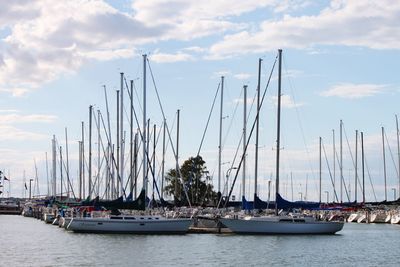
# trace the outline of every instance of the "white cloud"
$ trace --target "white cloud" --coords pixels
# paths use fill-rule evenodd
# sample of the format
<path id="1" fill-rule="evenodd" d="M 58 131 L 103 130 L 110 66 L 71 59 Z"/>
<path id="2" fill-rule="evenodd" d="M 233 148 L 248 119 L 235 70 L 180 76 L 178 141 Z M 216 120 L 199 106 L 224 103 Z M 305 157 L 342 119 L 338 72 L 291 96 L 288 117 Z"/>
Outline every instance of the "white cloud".
<path id="1" fill-rule="evenodd" d="M 290 95 L 282 95 L 281 98 L 281 107 L 284 108 L 288 108 L 288 109 L 300 107 L 305 105 L 305 104 L 300 102 L 298 103 L 295 102 Z M 278 100 L 277 96 L 273 96 L 272 99 L 273 102 L 276 106 L 278 102 Z"/>
<path id="2" fill-rule="evenodd" d="M 0 21 L 0 26 L 9 28 L 10 34 L 3 39 L 0 44 L 0 90 L 11 93 L 15 96 L 21 96 L 30 90 L 37 88 L 44 83 L 54 80 L 64 73 L 72 73 L 88 60 L 94 59 L 99 60 L 107 60 L 124 57 L 132 57 L 135 47 L 154 39 L 161 35 L 168 28 L 167 24 L 162 28 L 144 25 L 133 17 L 119 11 L 102 1 L 56 1 L 44 0 L 25 3 L 32 11 L 20 13 L 14 10 L 21 10 L 24 1 L 17 1 L 16 5 L 8 4 L 6 10 L 13 10 L 14 14 L 19 14 L 19 18 L 4 22 Z"/>
<path id="3" fill-rule="evenodd" d="M 57 118 L 56 116 L 52 115 L 44 115 L 36 114 L 26 115 L 12 114 L 8 114 L 6 115 L 0 115 L 0 124 L 6 124 L 25 123 L 29 123 L 33 122 L 38 123 L 36 122 L 43 123 L 49 123 L 54 122 Z"/>
<path id="4" fill-rule="evenodd" d="M 194 60 L 194 57 L 192 55 L 185 53 L 179 52 L 175 54 L 161 53 L 157 52 L 155 53 L 150 55 L 151 60 L 160 63 L 168 63 L 186 61 L 190 61 Z"/>
<path id="5" fill-rule="evenodd" d="M 240 73 L 233 75 L 236 79 L 242 80 L 246 80 L 253 76 L 252 74 L 246 73 Z"/>
<path id="6" fill-rule="evenodd" d="M 339 85 L 333 86 L 333 87 L 321 93 L 322 96 L 327 96 L 325 97 L 334 96 L 344 98 L 349 98 L 351 99 L 367 97 L 375 95 L 387 89 L 388 87 L 387 85 L 371 84 L 341 84 Z"/>
<path id="7" fill-rule="evenodd" d="M 398 19 L 400 12 L 400 2 L 395 2 L 388 0 L 381 1 L 332 1 L 331 6 L 321 11 L 318 15 L 298 16 L 285 15 L 281 20 L 266 20 L 260 24 L 259 29 L 250 32 L 246 30 L 228 35 L 224 36 L 223 40 L 211 46 L 209 58 L 221 58 L 239 54 L 256 53 L 275 50 L 279 48 L 288 48 L 309 49 L 316 45 L 333 45 L 360 46 L 375 49 L 400 49 L 400 33 L 398 30 Z"/>
<path id="8" fill-rule="evenodd" d="M 3 141 L 24 141 L 31 140 L 35 141 L 40 140 L 44 140 L 50 138 L 46 135 L 41 134 L 25 131 L 12 126 L 6 125 L 0 125 L 0 140 Z"/>

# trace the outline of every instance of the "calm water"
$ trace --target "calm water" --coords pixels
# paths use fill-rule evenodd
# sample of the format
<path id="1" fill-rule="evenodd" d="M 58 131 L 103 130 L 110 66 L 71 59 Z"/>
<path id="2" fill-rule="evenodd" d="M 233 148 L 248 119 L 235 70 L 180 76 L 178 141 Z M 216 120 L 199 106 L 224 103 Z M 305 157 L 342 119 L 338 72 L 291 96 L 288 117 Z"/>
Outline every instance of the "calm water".
<path id="1" fill-rule="evenodd" d="M 281 266 L 323 266 L 327 265 L 346 266 L 400 266 L 400 225 L 376 225 L 346 224 L 340 234 L 332 236 L 244 236 L 229 234 L 216 235 L 210 234 L 190 234 L 182 236 L 78 234 L 68 232 L 55 226 L 47 225 L 43 222 L 32 218 L 2 215 L 0 219 L 0 228 L 1 232 L 0 243 L 0 266 L 154 266 Z"/>

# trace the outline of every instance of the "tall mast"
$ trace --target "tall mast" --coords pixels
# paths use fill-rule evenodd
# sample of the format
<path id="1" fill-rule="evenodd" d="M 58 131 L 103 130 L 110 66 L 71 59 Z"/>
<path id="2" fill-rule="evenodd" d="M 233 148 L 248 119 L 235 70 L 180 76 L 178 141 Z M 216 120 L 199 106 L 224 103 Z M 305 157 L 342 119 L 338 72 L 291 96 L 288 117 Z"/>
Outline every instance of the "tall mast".
<path id="1" fill-rule="evenodd" d="M 124 73 L 120 73 L 121 77 L 121 83 L 120 102 L 120 139 L 121 144 L 120 155 L 120 175 L 119 173 L 120 179 L 120 194 L 123 195 L 124 193 L 124 179 L 123 175 L 124 169 L 124 145 L 125 141 L 123 129 L 123 98 L 124 92 L 123 94 L 124 88 L 123 84 L 124 78 Z"/>
<path id="2" fill-rule="evenodd" d="M 84 133 L 84 123 L 82 120 L 81 125 L 81 137 L 82 161 L 82 182 L 81 180 L 82 188 L 82 197 L 83 199 L 86 195 L 85 194 L 85 148 L 84 150 L 85 145 L 84 140 L 85 142 Z"/>
<path id="3" fill-rule="evenodd" d="M 342 139 L 342 129 L 343 124 L 341 119 L 340 122 L 340 201 L 342 204 L 343 200 L 343 156 Z"/>
<path id="4" fill-rule="evenodd" d="M 117 99 L 117 117 L 116 121 L 117 125 L 116 124 L 117 130 L 116 129 L 117 134 L 117 138 L 116 136 L 117 142 L 116 163 L 116 174 L 117 180 L 116 189 L 117 197 L 119 197 L 120 179 L 119 175 L 120 171 L 120 128 L 120 108 L 119 110 L 120 102 L 119 104 L 120 98 L 120 91 L 118 90 L 116 91 Z"/>
<path id="5" fill-rule="evenodd" d="M 60 153 L 60 200 L 62 200 L 63 194 L 63 178 L 62 163 L 62 148 L 60 145 L 59 149 Z"/>
<path id="6" fill-rule="evenodd" d="M 365 204 L 365 169 L 364 164 L 365 160 L 364 153 L 364 145 L 363 132 L 361 132 L 361 142 L 362 158 L 362 191 L 363 197 L 362 195 L 363 204 Z"/>
<path id="7" fill-rule="evenodd" d="M 261 66 L 262 60 L 263 59 L 259 58 L 258 71 L 258 75 L 257 94 L 257 101 L 256 130 L 256 134 L 255 153 L 255 171 L 254 184 L 255 182 L 254 189 L 254 200 L 257 194 L 258 174 L 258 154 L 259 134 L 259 127 L 260 107 L 260 97 L 261 85 L 260 87 L 261 81 Z"/>
<path id="8" fill-rule="evenodd" d="M 50 185 L 49 178 L 48 165 L 48 161 L 47 152 L 45 152 L 46 164 L 46 169 L 47 185 L 47 196 L 50 196 Z"/>
<path id="9" fill-rule="evenodd" d="M 356 130 L 356 134 L 355 149 L 355 189 L 354 187 L 355 193 L 355 201 L 357 204 L 357 190 L 358 174 L 358 130 Z"/>
<path id="10" fill-rule="evenodd" d="M 134 178 L 133 159 L 133 80 L 130 80 L 130 193 L 133 194 Z"/>
<path id="11" fill-rule="evenodd" d="M 384 187 L 385 199 L 383 200 L 387 201 L 387 185 L 386 168 L 386 164 L 385 149 L 384 132 L 384 127 L 382 127 L 382 144 L 383 158 L 384 180 Z"/>
<path id="12" fill-rule="evenodd" d="M 70 188 L 71 183 L 70 185 L 69 168 L 69 164 L 68 147 L 68 143 L 67 128 L 65 127 L 66 149 L 66 161 L 67 169 L 66 167 L 67 183 L 67 198 L 71 197 L 69 196 L 70 192 L 72 192 L 72 187 Z"/>
<path id="13" fill-rule="evenodd" d="M 277 136 L 276 157 L 276 190 L 276 197 L 279 194 L 279 175 L 280 145 L 280 129 L 281 109 L 281 75 L 282 55 L 282 51 L 280 48 L 278 51 L 279 58 L 278 79 L 278 100 L 277 121 Z M 278 215 L 278 208 L 276 204 L 275 207 L 275 215 Z M 278 198 L 277 197 L 274 199 L 276 200 Z"/>
<path id="14" fill-rule="evenodd" d="M 180 111 L 178 108 L 177 113 L 177 129 L 176 146 L 176 156 L 178 162 L 179 154 L 179 135 L 180 117 Z M 178 176 L 176 177 L 175 190 L 175 195 L 178 200 L 180 198 L 180 194 L 178 184 Z M 177 162 L 176 166 L 177 170 L 176 171 L 177 174 L 179 174 L 179 169 L 178 171 L 179 165 Z M 182 186 L 184 186 L 183 184 Z"/>
<path id="15" fill-rule="evenodd" d="M 220 118 L 219 137 L 219 144 L 218 149 L 219 153 L 218 158 L 218 193 L 222 192 L 221 191 L 221 165 L 222 143 L 222 128 L 223 110 L 223 100 L 224 82 L 224 76 L 221 76 L 221 88 L 220 107 Z"/>
<path id="16" fill-rule="evenodd" d="M 319 137 L 319 203 L 321 203 L 322 193 L 322 148 L 322 139 L 323 138 Z"/>
<path id="17" fill-rule="evenodd" d="M 138 135 L 136 132 L 134 142 L 134 170 L 133 174 L 134 182 L 134 192 L 135 200 L 137 197 L 137 169 L 138 151 Z"/>
<path id="18" fill-rule="evenodd" d="M 92 117 L 93 107 L 91 104 L 89 107 L 89 156 L 88 169 L 89 167 L 88 174 L 88 194 L 90 200 L 92 197 Z"/>
<path id="19" fill-rule="evenodd" d="M 56 193 L 57 189 L 56 184 L 56 150 L 56 142 L 55 135 L 53 135 L 52 144 L 52 170 L 53 188 L 53 195 L 55 199 L 56 197 Z"/>
<path id="20" fill-rule="evenodd" d="M 97 141 L 97 195 L 101 194 L 100 193 L 100 181 L 101 163 L 101 137 L 100 128 L 101 118 L 101 114 L 100 110 L 97 110 L 97 134 L 98 132 Z M 106 185 L 107 187 L 107 184 Z"/>
<path id="21" fill-rule="evenodd" d="M 166 119 L 164 119 L 163 128 L 163 132 L 162 155 L 162 164 L 161 181 L 161 198 L 163 199 L 164 184 L 165 166 L 165 162 L 166 144 Z"/>
<path id="22" fill-rule="evenodd" d="M 395 118 L 396 116 L 396 131 L 397 141 L 398 157 L 398 178 L 399 182 L 398 187 L 399 185 L 398 189 L 398 193 L 400 196 L 400 145 L 399 136 L 400 134 L 399 129 L 398 118 L 396 114 Z"/>
<path id="23" fill-rule="evenodd" d="M 246 151 L 247 135 L 246 131 L 247 123 L 247 85 L 244 85 L 243 88 L 244 94 L 244 98 L 243 121 L 243 166 L 243 171 L 242 176 L 243 174 L 242 181 L 242 198 L 245 197 L 245 192 L 246 172 Z"/>
<path id="24" fill-rule="evenodd" d="M 147 183 L 147 154 L 146 147 L 147 149 L 146 140 L 146 127 L 147 123 L 146 114 L 146 64 L 147 56 L 145 53 L 143 56 L 143 127 L 142 125 L 143 131 L 142 139 L 143 151 L 143 187 L 145 191 L 145 195 L 147 195 L 146 185 Z"/>
<path id="25" fill-rule="evenodd" d="M 332 129 L 333 146 L 333 191 L 336 192 L 336 155 L 335 138 L 335 131 L 336 130 Z"/>
<path id="26" fill-rule="evenodd" d="M 82 141 L 78 141 L 79 149 L 79 160 L 78 158 L 79 166 L 79 187 L 78 189 L 79 193 L 78 198 L 79 196 L 79 200 L 82 200 L 82 164 L 83 161 L 82 156 Z"/>

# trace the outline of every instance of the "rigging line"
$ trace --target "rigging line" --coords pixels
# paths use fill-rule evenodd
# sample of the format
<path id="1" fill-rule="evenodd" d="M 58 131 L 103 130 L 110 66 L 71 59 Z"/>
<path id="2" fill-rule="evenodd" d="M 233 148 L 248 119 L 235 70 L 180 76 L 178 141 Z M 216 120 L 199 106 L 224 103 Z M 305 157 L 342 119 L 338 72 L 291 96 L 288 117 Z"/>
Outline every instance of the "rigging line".
<path id="1" fill-rule="evenodd" d="M 277 55 L 273 64 L 269 77 L 268 81 L 264 90 L 264 91 L 260 104 L 257 109 L 257 113 L 250 132 L 246 145 L 237 169 L 236 170 L 235 176 L 228 196 L 224 204 L 225 208 L 230 198 L 234 188 L 235 183 L 239 174 L 239 172 L 249 144 L 257 121 L 259 116 L 259 112 L 261 108 L 265 98 L 266 93 L 268 89 L 273 72 L 278 58 L 278 55 Z M 221 203 L 222 197 L 220 199 L 217 207 L 219 207 L 220 203 Z"/>
<path id="2" fill-rule="evenodd" d="M 343 175 L 341 175 L 341 179 L 344 186 L 345 192 L 349 202 L 350 202 L 350 198 L 348 193 L 346 183 L 344 179 Z M 339 168 L 342 168 L 342 166 L 339 160 L 339 155 L 338 157 L 337 151 L 335 151 L 337 163 Z"/>
<path id="3" fill-rule="evenodd" d="M 325 158 L 327 167 L 328 167 L 329 174 L 333 189 L 335 197 L 337 202 L 339 202 L 336 190 L 334 186 L 334 183 L 330 167 L 326 152 L 325 147 L 323 142 L 322 141 L 322 146 L 324 153 Z"/>
<path id="4" fill-rule="evenodd" d="M 218 85 L 211 108 L 207 121 L 205 129 L 204 129 L 202 137 L 197 154 L 197 156 L 199 156 L 205 137 L 209 124 L 212 113 L 214 108 L 220 87 L 221 83 L 218 83 Z"/>
<path id="5" fill-rule="evenodd" d="M 387 145 L 389 149 L 392 161 L 393 161 L 394 167 L 396 171 L 397 177 L 399 173 L 397 167 L 397 166 L 394 159 L 392 151 L 390 145 L 388 138 L 386 134 L 386 132 L 384 132 L 385 138 L 386 136 Z"/>
<path id="6" fill-rule="evenodd" d="M 66 182 L 67 184 L 64 184 L 64 186 L 67 185 L 66 188 L 68 188 L 68 185 L 70 186 L 73 194 L 74 199 L 77 199 L 73 189 L 72 185 L 66 165 L 64 161 L 64 160 L 59 159 L 60 163 L 64 169 L 67 175 L 67 182 Z M 60 146 L 56 140 L 57 144 L 57 146 L 59 150 L 58 150 L 60 153 Z M 66 191 L 69 192 L 69 189 Z"/>
<path id="7" fill-rule="evenodd" d="M 231 118 L 230 123 L 226 132 L 226 136 L 225 134 L 224 139 L 222 146 L 222 150 L 224 148 L 226 140 L 227 140 L 229 134 L 234 121 L 234 118 L 236 114 L 239 104 L 239 101 L 237 101 L 234 111 Z M 239 96 L 240 98 L 243 92 L 243 87 Z"/>
<path id="8" fill-rule="evenodd" d="M 180 177 L 181 182 L 183 186 L 186 197 L 188 201 L 189 206 L 192 207 L 190 201 L 186 186 L 185 185 L 179 165 L 178 160 L 178 156 L 173 145 L 172 139 L 171 138 L 171 134 L 168 126 L 166 123 L 166 128 L 171 144 L 171 148 L 175 157 L 176 162 L 176 166 Z M 148 65 L 153 83 L 158 101 L 163 117 L 164 120 L 166 120 L 165 114 L 163 109 L 158 91 L 153 74 L 149 59 L 147 58 Z"/>
<path id="9" fill-rule="evenodd" d="M 365 166 L 366 166 L 369 179 L 373 193 L 375 200 L 376 203 L 377 201 L 377 199 L 374 188 L 372 181 L 371 174 L 370 175 L 369 165 L 368 167 L 366 156 L 364 156 Z M 364 189 L 363 189 L 364 191 L 366 190 Z"/>
<path id="10" fill-rule="evenodd" d="M 299 126 L 301 133 L 306 152 L 309 166 L 310 169 L 314 180 L 315 180 L 315 172 L 312 166 L 310 158 L 310 152 L 306 141 L 304 129 L 302 123 L 298 106 L 296 103 L 296 100 L 292 83 L 289 73 L 286 67 L 287 65 L 285 58 L 284 56 L 283 58 L 284 64 L 284 68 L 288 79 L 289 87 L 291 91 L 293 99 L 294 105 L 295 111 L 296 109 L 296 115 L 298 120 Z"/>
<path id="11" fill-rule="evenodd" d="M 111 150 L 111 163 L 116 169 L 116 163 L 113 150 L 112 152 Z M 106 151 L 104 147 L 103 141 L 104 140 L 100 139 L 100 143 L 103 151 L 103 155 L 106 155 Z M 103 129 L 106 129 L 101 111 L 99 114 L 101 121 L 103 125 Z M 99 126 L 98 123 L 96 119 L 96 114 L 93 114 L 95 123 L 98 128 L 100 128 L 100 124 Z M 106 131 L 105 130 L 105 134 L 109 145 L 110 145 L 109 137 Z M 106 157 L 105 156 L 107 165 L 110 169 L 110 164 L 108 160 L 108 157 Z M 117 172 L 117 178 L 121 183 L 121 178 L 119 174 L 119 172 Z M 124 189 L 123 192 L 123 194 L 126 198 L 126 193 Z M 114 190 L 116 189 L 111 189 Z M 110 171 L 111 173 L 111 170 Z"/>
<path id="12" fill-rule="evenodd" d="M 353 156 L 350 146 L 346 131 L 344 124 L 345 123 L 342 123 L 342 127 L 344 132 L 345 137 L 349 151 L 352 161 L 354 169 L 356 168 L 356 164 L 354 159 Z M 358 173 L 357 174 L 357 179 L 359 187 L 362 188 L 361 182 L 359 178 Z M 337 156 L 336 158 L 338 158 Z"/>

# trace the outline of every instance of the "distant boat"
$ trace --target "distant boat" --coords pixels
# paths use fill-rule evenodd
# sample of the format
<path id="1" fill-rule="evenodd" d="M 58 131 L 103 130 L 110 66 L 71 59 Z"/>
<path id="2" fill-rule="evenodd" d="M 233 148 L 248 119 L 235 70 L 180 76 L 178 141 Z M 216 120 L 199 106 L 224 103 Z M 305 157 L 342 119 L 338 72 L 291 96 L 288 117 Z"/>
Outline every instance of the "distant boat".
<path id="1" fill-rule="evenodd" d="M 278 103 L 277 136 L 277 147 L 276 151 L 277 155 L 276 166 L 276 193 L 275 202 L 276 204 L 274 216 L 252 216 L 240 217 L 236 215 L 232 218 L 221 218 L 220 222 L 226 226 L 235 233 L 246 234 L 334 234 L 343 229 L 344 222 L 336 222 L 322 221 L 315 217 L 300 215 L 278 215 L 279 204 L 278 201 L 280 196 L 279 193 L 279 160 L 280 138 L 280 123 L 281 93 L 281 70 L 282 50 L 279 50 L 278 58 L 279 60 L 278 95 Z"/>

